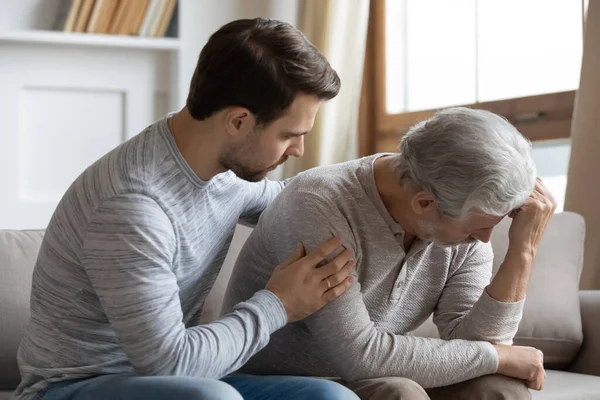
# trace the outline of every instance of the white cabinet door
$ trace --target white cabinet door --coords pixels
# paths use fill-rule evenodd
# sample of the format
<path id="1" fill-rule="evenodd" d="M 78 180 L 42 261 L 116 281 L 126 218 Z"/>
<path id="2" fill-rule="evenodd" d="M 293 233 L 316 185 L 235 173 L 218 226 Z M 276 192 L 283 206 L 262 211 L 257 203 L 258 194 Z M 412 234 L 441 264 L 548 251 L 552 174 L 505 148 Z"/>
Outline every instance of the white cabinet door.
<path id="1" fill-rule="evenodd" d="M 171 60 L 169 54 L 139 49 L 117 49 L 19 43 L 0 43 L 0 157 L 0 229 L 18 229 L 45 228 L 58 202 L 71 183 L 84 169 L 110 150 L 137 133 L 168 111 Z"/>

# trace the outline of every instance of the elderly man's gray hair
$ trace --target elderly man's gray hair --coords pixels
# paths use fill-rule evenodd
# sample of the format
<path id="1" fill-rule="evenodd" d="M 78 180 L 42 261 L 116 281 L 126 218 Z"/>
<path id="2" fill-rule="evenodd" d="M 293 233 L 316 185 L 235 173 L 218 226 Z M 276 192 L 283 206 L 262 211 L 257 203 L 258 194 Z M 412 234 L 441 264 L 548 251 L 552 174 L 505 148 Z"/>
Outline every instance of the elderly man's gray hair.
<path id="1" fill-rule="evenodd" d="M 506 119 L 488 111 L 457 107 L 440 111 L 429 119 L 413 126 L 401 141 L 395 167 L 402 184 L 415 185 L 431 195 L 436 203 L 438 210 L 442 215 L 459 220 L 466 219 L 474 212 L 497 216 L 501 216 L 522 205 L 535 188 L 536 170 L 531 154 L 531 144 Z"/>

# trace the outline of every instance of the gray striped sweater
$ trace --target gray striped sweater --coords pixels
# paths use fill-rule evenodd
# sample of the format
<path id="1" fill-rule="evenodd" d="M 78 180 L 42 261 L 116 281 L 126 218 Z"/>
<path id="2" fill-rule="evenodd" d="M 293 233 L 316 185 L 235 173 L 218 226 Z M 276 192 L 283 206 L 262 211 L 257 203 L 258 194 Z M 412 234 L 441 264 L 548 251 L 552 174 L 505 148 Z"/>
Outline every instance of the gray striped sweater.
<path id="1" fill-rule="evenodd" d="M 34 270 L 31 299 L 31 321 L 17 353 L 23 382 L 16 391 L 15 399 L 30 399 L 50 382 L 104 374 L 133 373 L 148 375 L 180 375 L 218 378 L 239 368 L 251 356 L 267 344 L 271 333 L 285 325 L 286 313 L 279 299 L 269 291 L 261 290 L 237 305 L 232 313 L 211 324 L 195 326 L 206 298 L 220 270 L 238 219 L 254 221 L 282 189 L 283 183 L 266 181 L 251 183 L 240 180 L 231 172 L 223 173 L 206 182 L 199 179 L 182 157 L 170 132 L 166 117 L 106 155 L 81 174 L 67 191 L 57 208 L 47 229 Z"/>

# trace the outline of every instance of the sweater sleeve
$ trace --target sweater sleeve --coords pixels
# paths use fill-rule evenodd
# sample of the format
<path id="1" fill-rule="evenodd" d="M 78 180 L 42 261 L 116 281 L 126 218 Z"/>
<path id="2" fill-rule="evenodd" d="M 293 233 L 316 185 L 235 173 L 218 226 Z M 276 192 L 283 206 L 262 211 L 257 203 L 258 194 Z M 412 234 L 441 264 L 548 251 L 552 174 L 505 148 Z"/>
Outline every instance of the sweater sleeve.
<path id="1" fill-rule="evenodd" d="M 445 286 L 434 313 L 434 321 L 443 339 L 460 339 L 485 341 L 495 344 L 511 344 L 521 319 L 525 300 L 513 303 L 505 303 L 497 301 L 489 296 L 485 288 L 490 281 L 492 269 L 493 253 L 490 243 L 477 242 L 471 246 L 466 256 L 456 270 L 447 280 Z"/>
<path id="2" fill-rule="evenodd" d="M 184 325 L 177 280 L 173 270 L 173 261 L 176 256 L 177 238 L 171 222 L 166 214 L 152 198 L 137 194 L 126 194 L 104 201 L 90 220 L 81 258 L 83 266 L 100 301 L 107 318 L 129 360 L 139 375 L 172 375 L 219 378 L 237 369 L 268 343 L 271 333 L 285 325 L 286 314 L 279 299 L 269 291 L 261 290 L 248 300 L 235 306 L 233 312 L 210 324 L 188 328 Z"/>
<path id="3" fill-rule="evenodd" d="M 479 341 L 455 340 L 450 341 L 409 336 L 388 332 L 375 326 L 364 303 L 358 275 L 355 272 L 353 285 L 347 292 L 304 321 L 338 375 L 345 380 L 351 381 L 369 378 L 391 376 L 408 377 L 426 388 L 449 385 L 487 374 L 495 373 L 497 369 L 497 353 L 490 343 Z M 346 219 L 334 205 L 311 193 L 295 192 L 293 196 L 288 196 L 283 213 L 281 209 L 270 209 L 269 243 L 276 244 L 282 255 L 289 253 L 297 242 L 302 242 L 308 252 L 314 249 L 322 242 L 337 234 L 343 236 L 345 246 L 356 251 L 353 234 Z M 357 270 L 370 267 L 358 261 Z"/>

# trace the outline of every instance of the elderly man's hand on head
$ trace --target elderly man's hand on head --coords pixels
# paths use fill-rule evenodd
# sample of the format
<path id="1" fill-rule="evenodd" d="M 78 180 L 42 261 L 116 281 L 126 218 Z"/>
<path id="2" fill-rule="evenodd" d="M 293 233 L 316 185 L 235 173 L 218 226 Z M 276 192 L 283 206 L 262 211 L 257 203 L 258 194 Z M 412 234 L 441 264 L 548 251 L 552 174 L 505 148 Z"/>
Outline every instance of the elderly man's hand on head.
<path id="1" fill-rule="evenodd" d="M 513 219 L 509 232 L 509 246 L 504 261 L 487 289 L 488 294 L 498 301 L 507 302 L 521 301 L 525 296 L 537 247 L 541 239 L 549 221 L 557 207 L 556 201 L 539 178 L 537 178 L 534 190 L 521 207 L 508 215 Z"/>
<path id="2" fill-rule="evenodd" d="M 534 257 L 538 245 L 550 219 L 556 210 L 557 202 L 541 180 L 537 178 L 536 184 L 533 192 L 522 206 L 517 210 L 513 211 L 510 215 L 513 220 L 509 232 L 509 251 L 513 251 L 521 253 L 522 255 Z"/>

